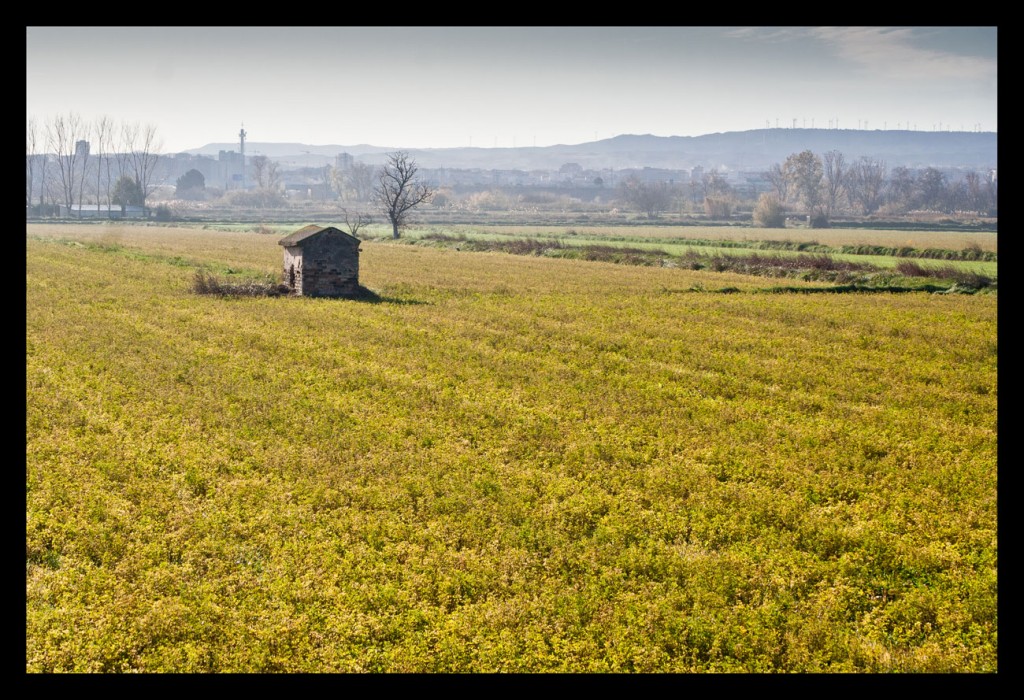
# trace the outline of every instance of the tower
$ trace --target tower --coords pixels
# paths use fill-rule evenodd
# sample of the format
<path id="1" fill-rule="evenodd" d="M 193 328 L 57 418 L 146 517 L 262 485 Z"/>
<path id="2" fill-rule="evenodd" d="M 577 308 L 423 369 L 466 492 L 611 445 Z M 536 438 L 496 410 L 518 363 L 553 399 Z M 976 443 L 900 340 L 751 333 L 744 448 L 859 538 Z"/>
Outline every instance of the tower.
<path id="1" fill-rule="evenodd" d="M 244 148 L 245 144 L 245 138 L 247 134 L 244 128 L 244 123 L 243 123 L 239 133 L 240 142 L 241 164 L 241 182 L 243 192 L 246 188 L 245 179 L 245 152 Z"/>

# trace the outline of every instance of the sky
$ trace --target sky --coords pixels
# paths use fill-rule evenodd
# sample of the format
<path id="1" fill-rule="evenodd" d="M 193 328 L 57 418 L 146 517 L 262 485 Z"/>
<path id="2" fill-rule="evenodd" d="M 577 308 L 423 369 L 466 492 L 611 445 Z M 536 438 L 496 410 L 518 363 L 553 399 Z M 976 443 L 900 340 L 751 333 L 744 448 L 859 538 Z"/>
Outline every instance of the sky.
<path id="1" fill-rule="evenodd" d="M 154 126 L 159 152 L 176 153 L 214 143 L 236 143 L 243 127 L 249 142 L 379 146 L 388 148 L 519 147 L 577 144 L 622 135 L 692 136 L 772 127 L 997 131 L 997 27 L 642 27 L 524 27 L 240 26 L 180 27 L 26 26 L 26 120 L 41 125 L 60 115 L 77 115 L 87 125 L 107 116 L 116 123 Z"/>

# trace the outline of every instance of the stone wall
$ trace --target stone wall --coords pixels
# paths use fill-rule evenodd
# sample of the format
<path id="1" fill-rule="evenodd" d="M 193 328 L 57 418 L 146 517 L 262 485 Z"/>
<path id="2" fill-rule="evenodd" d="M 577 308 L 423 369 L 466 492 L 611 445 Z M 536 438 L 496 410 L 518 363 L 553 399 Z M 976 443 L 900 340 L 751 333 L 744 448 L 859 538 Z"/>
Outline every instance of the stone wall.
<path id="1" fill-rule="evenodd" d="M 302 269 L 303 257 L 301 248 L 298 247 L 284 248 L 283 273 L 283 283 L 287 285 L 292 289 L 293 293 L 302 294 Z"/>
<path id="2" fill-rule="evenodd" d="M 358 273 L 359 269 L 358 246 L 336 236 L 325 234 L 306 240 L 301 249 L 297 247 L 285 248 L 284 265 L 284 283 L 291 285 L 291 265 L 295 265 L 295 284 L 293 288 L 296 294 L 307 296 L 320 296 L 333 297 L 354 295 L 359 289 Z"/>

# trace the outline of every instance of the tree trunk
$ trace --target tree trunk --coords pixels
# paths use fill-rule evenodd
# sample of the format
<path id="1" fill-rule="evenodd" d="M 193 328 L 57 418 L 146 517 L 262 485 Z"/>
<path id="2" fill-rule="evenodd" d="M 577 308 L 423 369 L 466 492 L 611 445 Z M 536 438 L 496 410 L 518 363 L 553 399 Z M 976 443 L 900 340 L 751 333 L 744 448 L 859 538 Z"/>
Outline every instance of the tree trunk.
<path id="1" fill-rule="evenodd" d="M 399 227 L 397 221 L 392 221 L 393 229 L 393 239 L 399 239 Z"/>

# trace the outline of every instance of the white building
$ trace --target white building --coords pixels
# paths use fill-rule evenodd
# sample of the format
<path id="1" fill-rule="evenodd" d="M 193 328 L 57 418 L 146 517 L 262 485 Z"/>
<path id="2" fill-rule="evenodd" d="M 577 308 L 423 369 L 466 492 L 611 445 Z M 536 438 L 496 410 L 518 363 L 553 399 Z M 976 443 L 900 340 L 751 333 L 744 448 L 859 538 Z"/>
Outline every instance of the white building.
<path id="1" fill-rule="evenodd" d="M 73 204 L 70 208 L 65 205 L 59 205 L 59 217 L 65 218 L 143 218 L 145 214 L 144 207 L 131 205 L 124 207 L 123 213 L 120 205 L 108 205 L 86 204 Z"/>

